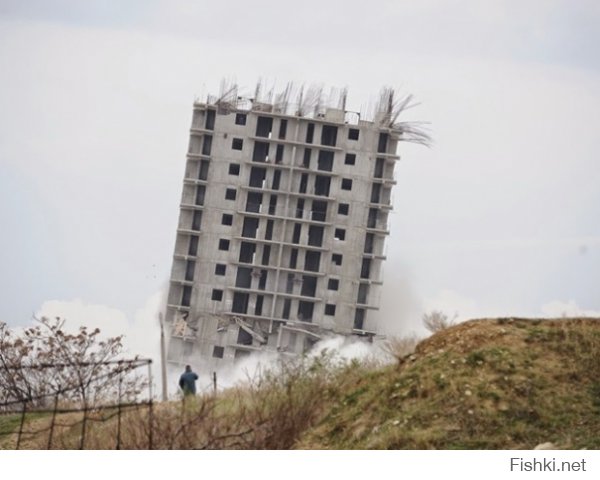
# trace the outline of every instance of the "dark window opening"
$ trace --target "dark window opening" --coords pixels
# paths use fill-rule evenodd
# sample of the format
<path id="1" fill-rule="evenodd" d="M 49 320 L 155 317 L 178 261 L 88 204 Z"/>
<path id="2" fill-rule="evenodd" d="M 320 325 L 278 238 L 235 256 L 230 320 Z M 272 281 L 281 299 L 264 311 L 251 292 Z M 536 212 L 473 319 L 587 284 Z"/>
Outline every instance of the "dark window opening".
<path id="1" fill-rule="evenodd" d="M 304 153 L 302 165 L 303 168 L 310 168 L 310 163 L 312 150 L 309 148 L 305 148 L 304 151 Z"/>
<path id="2" fill-rule="evenodd" d="M 269 205 L 268 214 L 270 215 L 274 215 L 276 214 L 277 200 L 277 195 L 271 195 L 269 201 Z"/>
<path id="3" fill-rule="evenodd" d="M 317 166 L 318 170 L 327 171 L 333 171 L 334 152 L 330 151 L 320 150 L 318 156 L 318 164 Z"/>
<path id="4" fill-rule="evenodd" d="M 358 140 L 359 138 L 359 129 L 354 129 L 350 128 L 348 132 L 348 139 L 351 140 Z"/>
<path id="5" fill-rule="evenodd" d="M 233 222 L 233 215 L 229 214 L 223 214 L 222 217 L 222 225 L 231 226 Z"/>
<path id="6" fill-rule="evenodd" d="M 278 163 L 282 163 L 283 159 L 284 151 L 284 146 L 280 144 L 278 144 L 276 148 L 276 155 L 275 162 Z"/>
<path id="7" fill-rule="evenodd" d="M 232 163 L 229 166 L 229 172 L 227 172 L 231 175 L 239 175 L 240 171 L 240 164 Z"/>
<path id="8" fill-rule="evenodd" d="M 370 202 L 373 203 L 380 203 L 381 195 L 381 184 L 377 183 L 373 183 L 372 188 Z"/>
<path id="9" fill-rule="evenodd" d="M 284 319 L 289 319 L 290 315 L 291 305 L 291 300 L 289 299 L 285 299 L 283 308 L 282 317 Z"/>
<path id="10" fill-rule="evenodd" d="M 302 225 L 299 223 L 295 223 L 294 226 L 292 239 L 292 243 L 297 244 L 300 242 L 301 230 Z"/>
<path id="11" fill-rule="evenodd" d="M 272 240 L 273 233 L 274 221 L 272 220 L 268 220 L 267 223 L 265 234 L 265 239 L 268 240 Z"/>
<path id="12" fill-rule="evenodd" d="M 307 143 L 311 143 L 313 142 L 314 132 L 315 123 L 310 123 L 307 125 L 306 142 Z"/>
<path id="13" fill-rule="evenodd" d="M 251 217 L 245 217 L 243 224 L 242 232 L 241 236 L 247 238 L 256 238 L 259 225 L 259 219 Z"/>
<path id="14" fill-rule="evenodd" d="M 232 143 L 232 149 L 237 150 L 242 150 L 243 148 L 243 139 L 239 138 L 233 138 Z"/>
<path id="15" fill-rule="evenodd" d="M 239 288 L 251 288 L 252 276 L 252 268 L 244 267 L 238 267 L 237 271 L 236 278 L 235 286 Z"/>
<path id="16" fill-rule="evenodd" d="M 206 109 L 206 115 L 205 128 L 208 130 L 214 130 L 216 114 L 216 112 L 217 111 L 208 109 L 207 111 Z"/>
<path id="17" fill-rule="evenodd" d="M 220 346 L 214 346 L 212 356 L 214 358 L 223 358 L 224 356 L 224 347 Z"/>
<path id="18" fill-rule="evenodd" d="M 367 258 L 363 258 L 361 268 L 360 278 L 365 279 L 369 279 L 370 277 L 371 263 L 371 259 Z"/>
<path id="19" fill-rule="evenodd" d="M 341 188 L 344 190 L 348 190 L 348 191 L 352 189 L 352 181 L 351 179 L 343 178 L 341 184 Z"/>
<path id="20" fill-rule="evenodd" d="M 249 298 L 249 294 L 241 292 L 234 292 L 232 306 L 232 312 L 237 313 L 246 314 L 248 306 Z"/>
<path id="21" fill-rule="evenodd" d="M 330 290 L 337 291 L 339 288 L 339 279 L 335 279 L 331 278 L 328 280 L 328 284 L 327 289 Z"/>
<path id="22" fill-rule="evenodd" d="M 191 286 L 184 286 L 182 290 L 182 294 L 181 303 L 182 306 L 188 306 L 188 308 L 191 304 L 192 288 Z"/>
<path id="23" fill-rule="evenodd" d="M 372 254 L 374 250 L 374 243 L 375 237 L 373 233 L 367 233 L 365 239 L 364 253 Z"/>
<path id="24" fill-rule="evenodd" d="M 246 125 L 246 118 L 247 118 L 246 114 L 241 113 L 237 113 L 235 117 L 235 124 L 240 125 Z"/>
<path id="25" fill-rule="evenodd" d="M 216 301 L 222 301 L 223 295 L 223 290 L 217 289 L 213 289 L 212 291 L 211 300 Z"/>
<path id="26" fill-rule="evenodd" d="M 336 305 L 334 304 L 326 304 L 325 307 L 325 315 L 332 316 L 336 315 L 335 314 L 336 309 Z"/>
<path id="27" fill-rule="evenodd" d="M 367 304 L 367 300 L 369 288 L 369 284 L 360 284 L 359 286 L 357 298 L 357 303 L 365 305 Z"/>
<path id="28" fill-rule="evenodd" d="M 315 225 L 310 225 L 308 233 L 308 245 L 313 246 L 321 247 L 323 243 L 324 231 L 324 227 L 319 226 Z"/>
<path id="29" fill-rule="evenodd" d="M 196 262 L 191 260 L 186 262 L 185 280 L 188 281 L 193 281 L 194 277 Z"/>
<path id="30" fill-rule="evenodd" d="M 343 256 L 340 254 L 332 254 L 332 263 L 333 263 L 338 266 L 342 265 L 342 260 Z"/>
<path id="31" fill-rule="evenodd" d="M 226 239 L 221 239 L 219 240 L 218 249 L 224 251 L 228 251 L 230 246 L 230 241 Z"/>
<path id="32" fill-rule="evenodd" d="M 301 179 L 299 189 L 299 193 L 306 193 L 307 190 L 308 174 L 304 173 L 301 175 Z"/>
<path id="33" fill-rule="evenodd" d="M 224 276 L 226 273 L 226 265 L 224 264 L 216 264 L 215 267 L 215 275 Z"/>
<path id="34" fill-rule="evenodd" d="M 194 235 L 190 237 L 188 248 L 188 255 L 192 256 L 196 256 L 198 252 L 199 238 L 199 237 Z"/>
<path id="35" fill-rule="evenodd" d="M 264 142 L 260 142 L 256 141 L 254 145 L 254 148 L 252 160 L 254 162 L 268 162 L 269 147 L 269 143 Z"/>
<path id="36" fill-rule="evenodd" d="M 298 249 L 295 249 L 295 248 L 291 250 L 290 257 L 289 268 L 294 269 L 296 269 L 297 263 L 298 253 Z"/>
<path id="37" fill-rule="evenodd" d="M 255 306 L 254 314 L 258 316 L 262 316 L 262 311 L 264 299 L 264 295 L 258 295 L 256 299 Z"/>
<path id="38" fill-rule="evenodd" d="M 212 136 L 208 135 L 207 134 L 204 138 L 202 148 L 202 154 L 208 156 L 211 154 L 212 140 Z"/>
<path id="39" fill-rule="evenodd" d="M 253 187 L 262 188 L 264 187 L 264 181 L 266 177 L 266 169 L 261 167 L 252 167 L 251 169 L 249 182 L 249 186 Z"/>
<path id="40" fill-rule="evenodd" d="M 256 192 L 248 192 L 246 205 L 245 212 L 259 213 L 261 208 L 262 202 L 262 197 L 263 197 L 262 193 Z"/>
<path id="41" fill-rule="evenodd" d="M 272 130 L 273 118 L 269 117 L 259 116 L 257 120 L 256 136 L 261 137 L 270 138 Z"/>
<path id="42" fill-rule="evenodd" d="M 227 188 L 225 194 L 225 199 L 228 200 L 236 200 L 236 190 L 231 188 Z"/>
<path id="43" fill-rule="evenodd" d="M 338 228 L 334 230 L 334 238 L 337 240 L 344 241 L 345 239 L 345 235 L 346 231 L 344 229 Z"/>
<path id="44" fill-rule="evenodd" d="M 302 278 L 302 282 L 301 295 L 309 297 L 315 297 L 317 288 L 317 276 L 303 275 Z"/>
<path id="45" fill-rule="evenodd" d="M 290 294 L 293 293 L 295 277 L 295 275 L 291 273 L 288 273 L 286 283 L 286 293 Z"/>
<path id="46" fill-rule="evenodd" d="M 263 250 L 261 262 L 262 265 L 268 265 L 269 263 L 271 248 L 271 246 L 269 245 L 264 245 Z"/>
<path id="47" fill-rule="evenodd" d="M 309 271 L 318 272 L 320 264 L 321 253 L 316 251 L 307 251 L 305 255 L 305 259 L 304 270 Z"/>
<path id="48" fill-rule="evenodd" d="M 267 281 L 268 274 L 267 270 L 264 269 L 260 271 L 260 274 L 258 288 L 260 290 L 265 290 Z"/>
<path id="49" fill-rule="evenodd" d="M 369 211 L 368 216 L 367 227 L 370 228 L 376 228 L 377 224 L 378 214 L 378 209 L 374 208 L 370 208 Z"/>
<path id="50" fill-rule="evenodd" d="M 278 190 L 280 187 L 281 171 L 279 170 L 277 170 L 273 172 L 272 187 L 270 187 L 274 190 Z"/>
<path id="51" fill-rule="evenodd" d="M 201 230 L 202 216 L 202 212 L 200 211 L 194 211 L 192 221 L 192 227 L 191 229 L 195 231 L 199 231 Z"/>
<path id="52" fill-rule="evenodd" d="M 365 309 L 356 309 L 355 313 L 354 324 L 353 328 L 358 330 L 362 330 L 364 326 L 365 313 Z"/>
<path id="53" fill-rule="evenodd" d="M 377 158 L 376 161 L 374 174 L 374 178 L 383 178 L 383 175 L 385 162 L 384 158 Z"/>
<path id="54" fill-rule="evenodd" d="M 315 178 L 315 195 L 320 196 L 329 196 L 331 177 L 318 175 Z"/>
<path id="55" fill-rule="evenodd" d="M 208 179 L 209 161 L 205 160 L 201 160 L 199 170 L 198 180 L 206 180 Z"/>
<path id="56" fill-rule="evenodd" d="M 240 327 L 238 332 L 237 343 L 237 344 L 242 345 L 252 345 L 253 341 L 253 338 L 251 334 L 241 327 Z"/>
<path id="57" fill-rule="evenodd" d="M 204 185 L 199 185 L 198 187 L 197 185 L 196 193 L 195 204 L 199 206 L 203 206 L 204 205 L 206 189 Z"/>
<path id="58" fill-rule="evenodd" d="M 336 146 L 337 138 L 337 134 L 338 128 L 335 126 L 327 125 L 323 125 L 321 133 L 321 144 L 328 146 Z"/>
<path id="59" fill-rule="evenodd" d="M 381 132 L 379 136 L 378 146 L 378 150 L 376 150 L 380 153 L 386 153 L 387 151 L 389 134 Z"/>
<path id="60" fill-rule="evenodd" d="M 256 244 L 247 242 L 241 242 L 239 260 L 240 263 L 253 263 L 255 253 L 256 249 Z"/>
<path id="61" fill-rule="evenodd" d="M 298 199 L 297 202 L 295 216 L 295 218 L 301 218 L 303 217 L 304 207 L 305 202 L 304 199 Z"/>
<path id="62" fill-rule="evenodd" d="M 348 153 L 347 153 L 345 157 L 345 164 L 350 165 L 355 165 L 356 159 L 356 154 Z"/>
<path id="63" fill-rule="evenodd" d="M 287 121 L 286 119 L 282 119 L 280 122 L 279 135 L 278 134 L 279 139 L 285 139 L 287 131 Z"/>
<path id="64" fill-rule="evenodd" d="M 312 321 L 313 314 L 314 308 L 314 302 L 300 301 L 298 303 L 298 310 L 297 317 L 299 321 L 310 322 Z"/>
<path id="65" fill-rule="evenodd" d="M 314 200 L 312 204 L 312 212 L 311 219 L 315 221 L 319 221 L 324 222 L 326 221 L 327 211 L 327 202 L 323 201 Z"/>

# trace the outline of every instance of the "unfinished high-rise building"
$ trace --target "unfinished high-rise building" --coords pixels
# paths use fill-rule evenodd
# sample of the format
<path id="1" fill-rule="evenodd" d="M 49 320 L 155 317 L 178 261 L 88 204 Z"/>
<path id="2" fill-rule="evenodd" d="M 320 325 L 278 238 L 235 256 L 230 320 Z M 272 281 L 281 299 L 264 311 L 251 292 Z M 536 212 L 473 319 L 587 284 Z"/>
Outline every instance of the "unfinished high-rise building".
<path id="1" fill-rule="evenodd" d="M 389 231 L 394 165 L 400 159 L 396 152 L 398 141 L 426 142 L 427 136 L 413 123 L 396 121 L 399 113 L 408 105 L 409 97 L 395 102 L 393 89 L 384 89 L 370 114 L 346 111 L 346 90 L 333 91 L 325 101 L 322 90 L 314 88 L 294 92 L 290 84 L 282 93 L 263 92 L 260 83 L 252 99 L 240 96 L 236 85 L 223 85 L 221 95 L 194 104 L 166 316 L 170 331 L 168 358 L 172 364 L 193 363 L 199 359 L 215 366 L 264 350 L 292 353 L 301 353 L 327 334 L 374 336 L 378 330 L 371 312 L 378 309 L 385 241 Z"/>

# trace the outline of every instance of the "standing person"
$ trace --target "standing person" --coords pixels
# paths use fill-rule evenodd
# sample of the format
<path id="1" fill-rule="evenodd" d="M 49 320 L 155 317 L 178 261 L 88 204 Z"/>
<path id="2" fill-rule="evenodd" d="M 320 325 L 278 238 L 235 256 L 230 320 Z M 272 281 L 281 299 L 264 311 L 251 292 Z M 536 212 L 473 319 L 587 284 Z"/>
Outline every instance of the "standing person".
<path id="1" fill-rule="evenodd" d="M 197 374 L 193 372 L 190 365 L 186 365 L 184 373 L 180 377 L 179 381 L 179 385 L 185 396 L 191 395 L 195 395 L 196 391 L 196 382 L 199 378 Z"/>

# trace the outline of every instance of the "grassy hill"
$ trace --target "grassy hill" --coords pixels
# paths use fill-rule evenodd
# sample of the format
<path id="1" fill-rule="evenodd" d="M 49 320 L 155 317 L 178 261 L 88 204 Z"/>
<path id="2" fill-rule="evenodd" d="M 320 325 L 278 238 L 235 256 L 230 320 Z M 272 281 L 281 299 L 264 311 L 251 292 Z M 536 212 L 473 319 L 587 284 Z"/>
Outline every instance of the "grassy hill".
<path id="1" fill-rule="evenodd" d="M 418 344 L 413 354 L 401 357 L 393 366 L 364 362 L 337 363 L 328 356 L 285 365 L 247 386 L 225 391 L 215 396 L 199 397 L 190 402 L 169 402 L 157 405 L 154 412 L 154 448 L 202 448 L 405 449 L 529 449 L 548 442 L 561 449 L 600 449 L 600 319 L 571 319 L 537 320 L 509 318 L 474 320 L 443 330 Z M 143 411 L 127 415 L 123 420 L 121 442 L 122 448 L 146 448 L 148 416 Z M 114 420 L 99 423 L 88 431 L 87 448 L 114 448 L 116 428 Z M 56 447 L 77 448 L 79 431 L 75 428 L 56 431 Z M 45 438 L 28 440 L 27 448 L 45 448 Z"/>

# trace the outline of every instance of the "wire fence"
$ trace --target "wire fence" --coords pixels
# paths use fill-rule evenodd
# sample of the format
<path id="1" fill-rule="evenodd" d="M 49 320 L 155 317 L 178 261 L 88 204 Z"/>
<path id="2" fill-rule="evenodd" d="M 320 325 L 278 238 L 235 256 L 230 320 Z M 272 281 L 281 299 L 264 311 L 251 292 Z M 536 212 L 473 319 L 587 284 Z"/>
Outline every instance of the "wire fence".
<path id="1" fill-rule="evenodd" d="M 0 407 L 0 448 L 9 449 L 45 448 L 49 449 L 58 448 L 85 449 L 88 436 L 93 425 L 102 425 L 112 440 L 112 448 L 119 449 L 123 448 L 122 428 L 124 416 L 134 411 L 142 412 L 146 426 L 143 430 L 143 444 L 148 450 L 154 447 L 153 430 L 153 402 L 151 360 L 147 359 L 88 362 L 65 364 L 38 364 L 14 367 L 0 367 L 4 378 L 10 378 L 11 391 L 2 392 Z"/>

